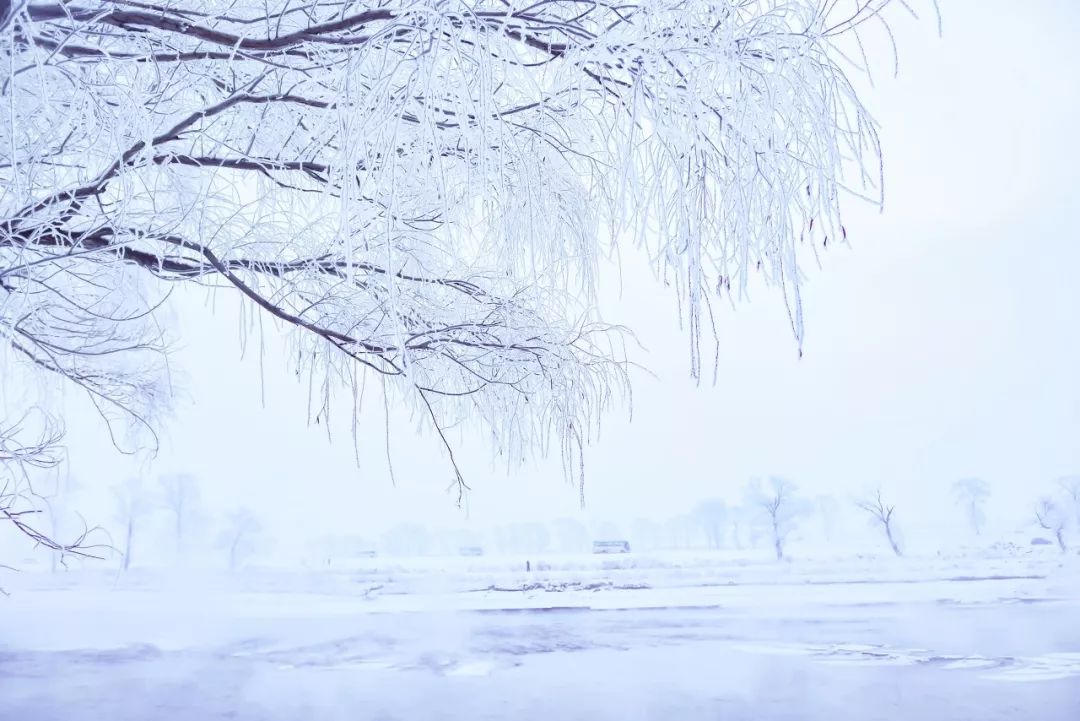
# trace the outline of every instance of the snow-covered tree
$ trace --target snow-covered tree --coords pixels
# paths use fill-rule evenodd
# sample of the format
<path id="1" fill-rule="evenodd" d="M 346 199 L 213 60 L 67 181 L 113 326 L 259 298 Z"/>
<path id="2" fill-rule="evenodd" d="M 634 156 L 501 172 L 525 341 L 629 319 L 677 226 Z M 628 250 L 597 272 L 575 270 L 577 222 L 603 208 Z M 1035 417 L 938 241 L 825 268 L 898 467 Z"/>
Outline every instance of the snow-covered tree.
<path id="1" fill-rule="evenodd" d="M 880 154 L 876 129 L 848 77 L 865 69 L 855 58 L 865 33 L 884 24 L 891 0 L 689 0 L 685 2 L 578 0 L 390 0 L 376 4 L 344 0 L 43 0 L 5 3 L 0 25 L 3 68 L 0 158 L 0 331 L 8 358 L 38 372 L 57 374 L 88 393 L 106 416 L 152 427 L 169 398 L 164 352 L 171 326 L 158 309 L 168 287 L 181 283 L 227 288 L 242 298 L 248 311 L 292 331 L 294 369 L 309 376 L 321 417 L 329 412 L 334 387 L 379 375 L 399 402 L 411 403 L 440 429 L 463 418 L 485 424 L 509 459 L 556 448 L 574 470 L 602 412 L 626 387 L 621 334 L 595 317 L 595 281 L 599 261 L 612 242 L 643 248 L 680 296 L 690 331 L 692 371 L 700 375 L 714 298 L 743 295 L 755 274 L 781 291 L 801 343 L 800 265 L 848 235 L 841 221 L 841 196 L 877 198 Z"/>
<path id="2" fill-rule="evenodd" d="M 747 494 L 767 523 L 777 560 L 783 560 L 786 540 L 796 525 L 797 517 L 804 506 L 797 496 L 796 486 L 784 478 L 772 476 L 763 484 L 760 479 L 754 479 L 749 485 Z"/>
<path id="3" fill-rule="evenodd" d="M 710 548 L 718 549 L 724 546 L 729 521 L 727 505 L 723 500 L 711 499 L 698 503 L 694 508 L 692 514 L 702 531 Z"/>
<path id="4" fill-rule="evenodd" d="M 218 537 L 219 546 L 227 552 L 229 570 L 235 570 L 257 547 L 262 526 L 258 518 L 249 509 L 237 509 L 228 514 L 223 521 L 223 526 Z"/>
<path id="5" fill-rule="evenodd" d="M 680 549 L 686 549 L 692 547 L 697 525 L 691 515 L 687 514 L 680 514 L 668 520 L 665 524 L 665 532 L 668 539 L 668 545 L 673 548 Z"/>
<path id="6" fill-rule="evenodd" d="M 883 490 L 879 486 L 875 493 L 867 498 L 855 500 L 856 507 L 870 515 L 875 525 L 880 525 L 892 550 L 897 557 L 902 556 L 902 552 L 895 536 L 894 516 L 895 506 L 886 502 L 883 497 Z"/>
<path id="7" fill-rule="evenodd" d="M 763 512 L 763 501 L 765 494 L 761 478 L 753 478 L 744 485 L 741 495 L 740 504 L 730 510 L 736 542 L 736 547 L 742 549 L 744 545 L 752 549 L 758 549 L 764 540 L 768 537 L 770 529 L 767 513 Z"/>
<path id="8" fill-rule="evenodd" d="M 198 485 L 196 480 L 193 476 L 186 474 L 168 474 L 159 478 L 160 501 L 165 510 L 172 516 L 172 528 L 177 551 L 181 550 L 189 523 L 198 511 L 200 502 Z"/>
<path id="9" fill-rule="evenodd" d="M 1041 528 L 1054 534 L 1057 543 L 1062 552 L 1067 551 L 1067 544 L 1065 538 L 1065 531 L 1069 524 L 1069 515 L 1063 507 L 1051 497 L 1045 496 L 1038 501 L 1035 510 L 1036 521 Z"/>
<path id="10" fill-rule="evenodd" d="M 954 500 L 966 515 L 976 535 L 981 535 L 982 529 L 985 522 L 985 504 L 990 495 L 990 488 L 986 481 L 978 478 L 964 478 L 953 482 L 952 489 Z"/>
<path id="11" fill-rule="evenodd" d="M 145 516 L 151 506 L 149 494 L 141 478 L 132 477 L 114 486 L 113 490 L 114 506 L 114 519 L 120 526 L 123 534 L 122 559 L 122 570 L 127 571 L 130 567 L 133 556 L 134 540 L 136 531 L 141 519 Z"/>

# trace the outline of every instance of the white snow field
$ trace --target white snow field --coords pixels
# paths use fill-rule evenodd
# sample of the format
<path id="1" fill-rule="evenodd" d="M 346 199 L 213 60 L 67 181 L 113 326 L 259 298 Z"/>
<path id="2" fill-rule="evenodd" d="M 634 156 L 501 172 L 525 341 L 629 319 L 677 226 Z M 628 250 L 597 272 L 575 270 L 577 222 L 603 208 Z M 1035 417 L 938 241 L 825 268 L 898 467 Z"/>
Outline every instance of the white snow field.
<path id="1" fill-rule="evenodd" d="M 368 560 L 348 570 L 293 572 L 252 569 L 232 576 L 138 571 L 122 574 L 82 571 L 4 576 L 9 598 L 0 599 L 0 718 L 24 721 L 172 719 L 370 719 L 374 721 L 425 719 L 674 719 L 867 719 L 1077 721 L 1080 712 L 1080 558 L 1048 553 L 1034 556 L 904 560 L 875 558 L 783 563 L 683 557 L 559 558 L 528 574 L 516 559 Z"/>

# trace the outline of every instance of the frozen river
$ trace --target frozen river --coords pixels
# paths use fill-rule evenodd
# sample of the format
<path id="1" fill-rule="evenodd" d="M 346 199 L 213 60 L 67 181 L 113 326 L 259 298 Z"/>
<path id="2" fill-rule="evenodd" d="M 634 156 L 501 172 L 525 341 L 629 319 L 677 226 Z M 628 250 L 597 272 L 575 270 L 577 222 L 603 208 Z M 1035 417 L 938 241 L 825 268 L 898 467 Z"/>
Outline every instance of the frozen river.
<path id="1" fill-rule="evenodd" d="M 680 720 L 867 719 L 1076 721 L 1080 716 L 1080 599 L 1000 598 L 985 601 L 915 600 L 799 604 L 795 586 L 769 591 L 776 603 L 708 603 L 703 606 L 493 610 L 353 610 L 348 599 L 322 603 L 301 599 L 278 607 L 264 596 L 236 594 L 187 605 L 170 594 L 149 592 L 91 596 L 31 593 L 13 596 L 0 619 L 0 718 L 34 721 L 265 719 L 343 720 L 494 719 Z"/>

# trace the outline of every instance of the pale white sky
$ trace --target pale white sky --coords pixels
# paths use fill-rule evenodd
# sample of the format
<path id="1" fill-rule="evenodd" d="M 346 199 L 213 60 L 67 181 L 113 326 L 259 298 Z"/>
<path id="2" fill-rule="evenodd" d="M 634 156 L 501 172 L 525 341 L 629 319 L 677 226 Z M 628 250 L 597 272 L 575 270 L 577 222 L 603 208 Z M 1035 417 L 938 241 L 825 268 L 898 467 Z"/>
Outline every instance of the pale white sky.
<path id="1" fill-rule="evenodd" d="M 901 54 L 900 77 L 892 80 L 889 58 L 881 55 L 876 87 L 864 99 L 881 124 L 887 164 L 887 204 L 884 215 L 850 202 L 846 224 L 852 248 L 830 248 L 820 270 L 808 267 L 806 355 L 799 361 L 779 296 L 758 292 L 750 303 L 720 312 L 721 366 L 717 386 L 696 388 L 688 377 L 688 339 L 678 331 L 674 299 L 649 277 L 642 258 L 625 257 L 625 297 L 604 309 L 608 320 L 631 325 L 651 352 L 639 357 L 660 379 L 637 378 L 633 422 L 615 413 L 587 459 L 588 518 L 664 517 L 684 511 L 703 496 L 736 497 L 750 476 L 783 473 L 811 493 L 847 493 L 880 481 L 893 490 L 902 507 L 932 518 L 946 502 L 948 484 L 960 476 L 979 475 L 995 484 L 998 513 L 1023 513 L 1041 486 L 1062 474 L 1080 472 L 1080 207 L 1080 142 L 1080 63 L 1074 58 L 1080 33 L 1080 7 L 1070 0 L 954 0 L 942 3 L 945 36 L 938 38 L 932 17 L 894 25 Z M 451 476 L 433 435 L 417 436 L 409 419 L 393 418 L 390 441 L 398 485 L 393 488 L 387 469 L 381 404 L 370 405 L 361 428 L 361 466 L 356 467 L 344 413 L 331 445 L 322 427 L 306 427 L 307 392 L 288 375 L 279 348 L 271 344 L 265 358 L 266 406 L 262 408 L 258 353 L 240 361 L 237 310 L 219 296 L 216 316 L 198 302 L 185 302 L 179 312 L 183 345 L 171 362 L 188 379 L 178 411 L 163 431 L 163 450 L 146 472 L 188 471 L 202 478 L 206 498 L 221 508 L 248 503 L 284 534 L 305 524 L 372 535 L 403 519 L 454 523 L 462 519 L 445 490 Z M 474 443 L 458 451 L 474 488 L 469 505 L 473 524 L 578 515 L 576 491 L 564 483 L 557 462 L 523 470 L 509 477 L 490 466 L 488 448 Z M 136 462 L 113 453 L 97 419 L 74 411 L 68 420 L 73 472 L 89 488 L 103 489 L 138 470 Z"/>

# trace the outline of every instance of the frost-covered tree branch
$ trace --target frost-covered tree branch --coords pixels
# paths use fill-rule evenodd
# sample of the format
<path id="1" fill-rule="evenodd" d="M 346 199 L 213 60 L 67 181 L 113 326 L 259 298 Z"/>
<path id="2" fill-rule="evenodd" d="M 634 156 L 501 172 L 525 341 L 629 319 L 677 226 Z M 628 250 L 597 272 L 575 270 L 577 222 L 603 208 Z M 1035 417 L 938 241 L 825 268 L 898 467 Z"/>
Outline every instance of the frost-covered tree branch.
<path id="1" fill-rule="evenodd" d="M 173 282 L 228 288 L 293 334 L 295 365 L 328 412 L 330 390 L 340 379 L 355 386 L 372 373 L 441 429 L 463 420 L 480 420 L 511 459 L 557 446 L 569 466 L 594 433 L 602 410 L 627 389 L 622 330 L 598 322 L 594 276 L 611 240 L 647 250 L 661 276 L 676 286 L 690 330 L 692 372 L 702 373 L 701 338 L 711 326 L 712 298 L 743 295 L 755 273 L 783 291 L 801 344 L 800 266 L 830 242 L 846 240 L 839 200 L 845 193 L 874 198 L 880 193 L 880 151 L 876 131 L 847 74 L 864 70 L 859 33 L 884 22 L 890 0 L 690 0 L 679 2 L 396 0 L 373 5 L 344 1 L 165 0 L 158 2 L 14 2 L 0 18 L 3 70 L 0 151 L 0 331 L 11 357 L 82 387 L 110 420 L 122 418 L 150 427 L 169 396 L 164 360 L 169 338 L 158 310 Z"/>
<path id="2" fill-rule="evenodd" d="M 48 512 L 46 500 L 33 489 L 32 474 L 38 471 L 54 469 L 63 462 L 63 431 L 40 412 L 32 409 L 15 421 L 0 424 L 0 528 L 9 528 L 27 539 L 35 546 L 52 551 L 61 564 L 69 556 L 98 558 L 97 552 L 100 547 L 88 540 L 92 530 L 84 526 L 82 531 L 69 538 L 62 538 L 52 531 L 54 527 L 44 528 L 41 515 Z"/>

